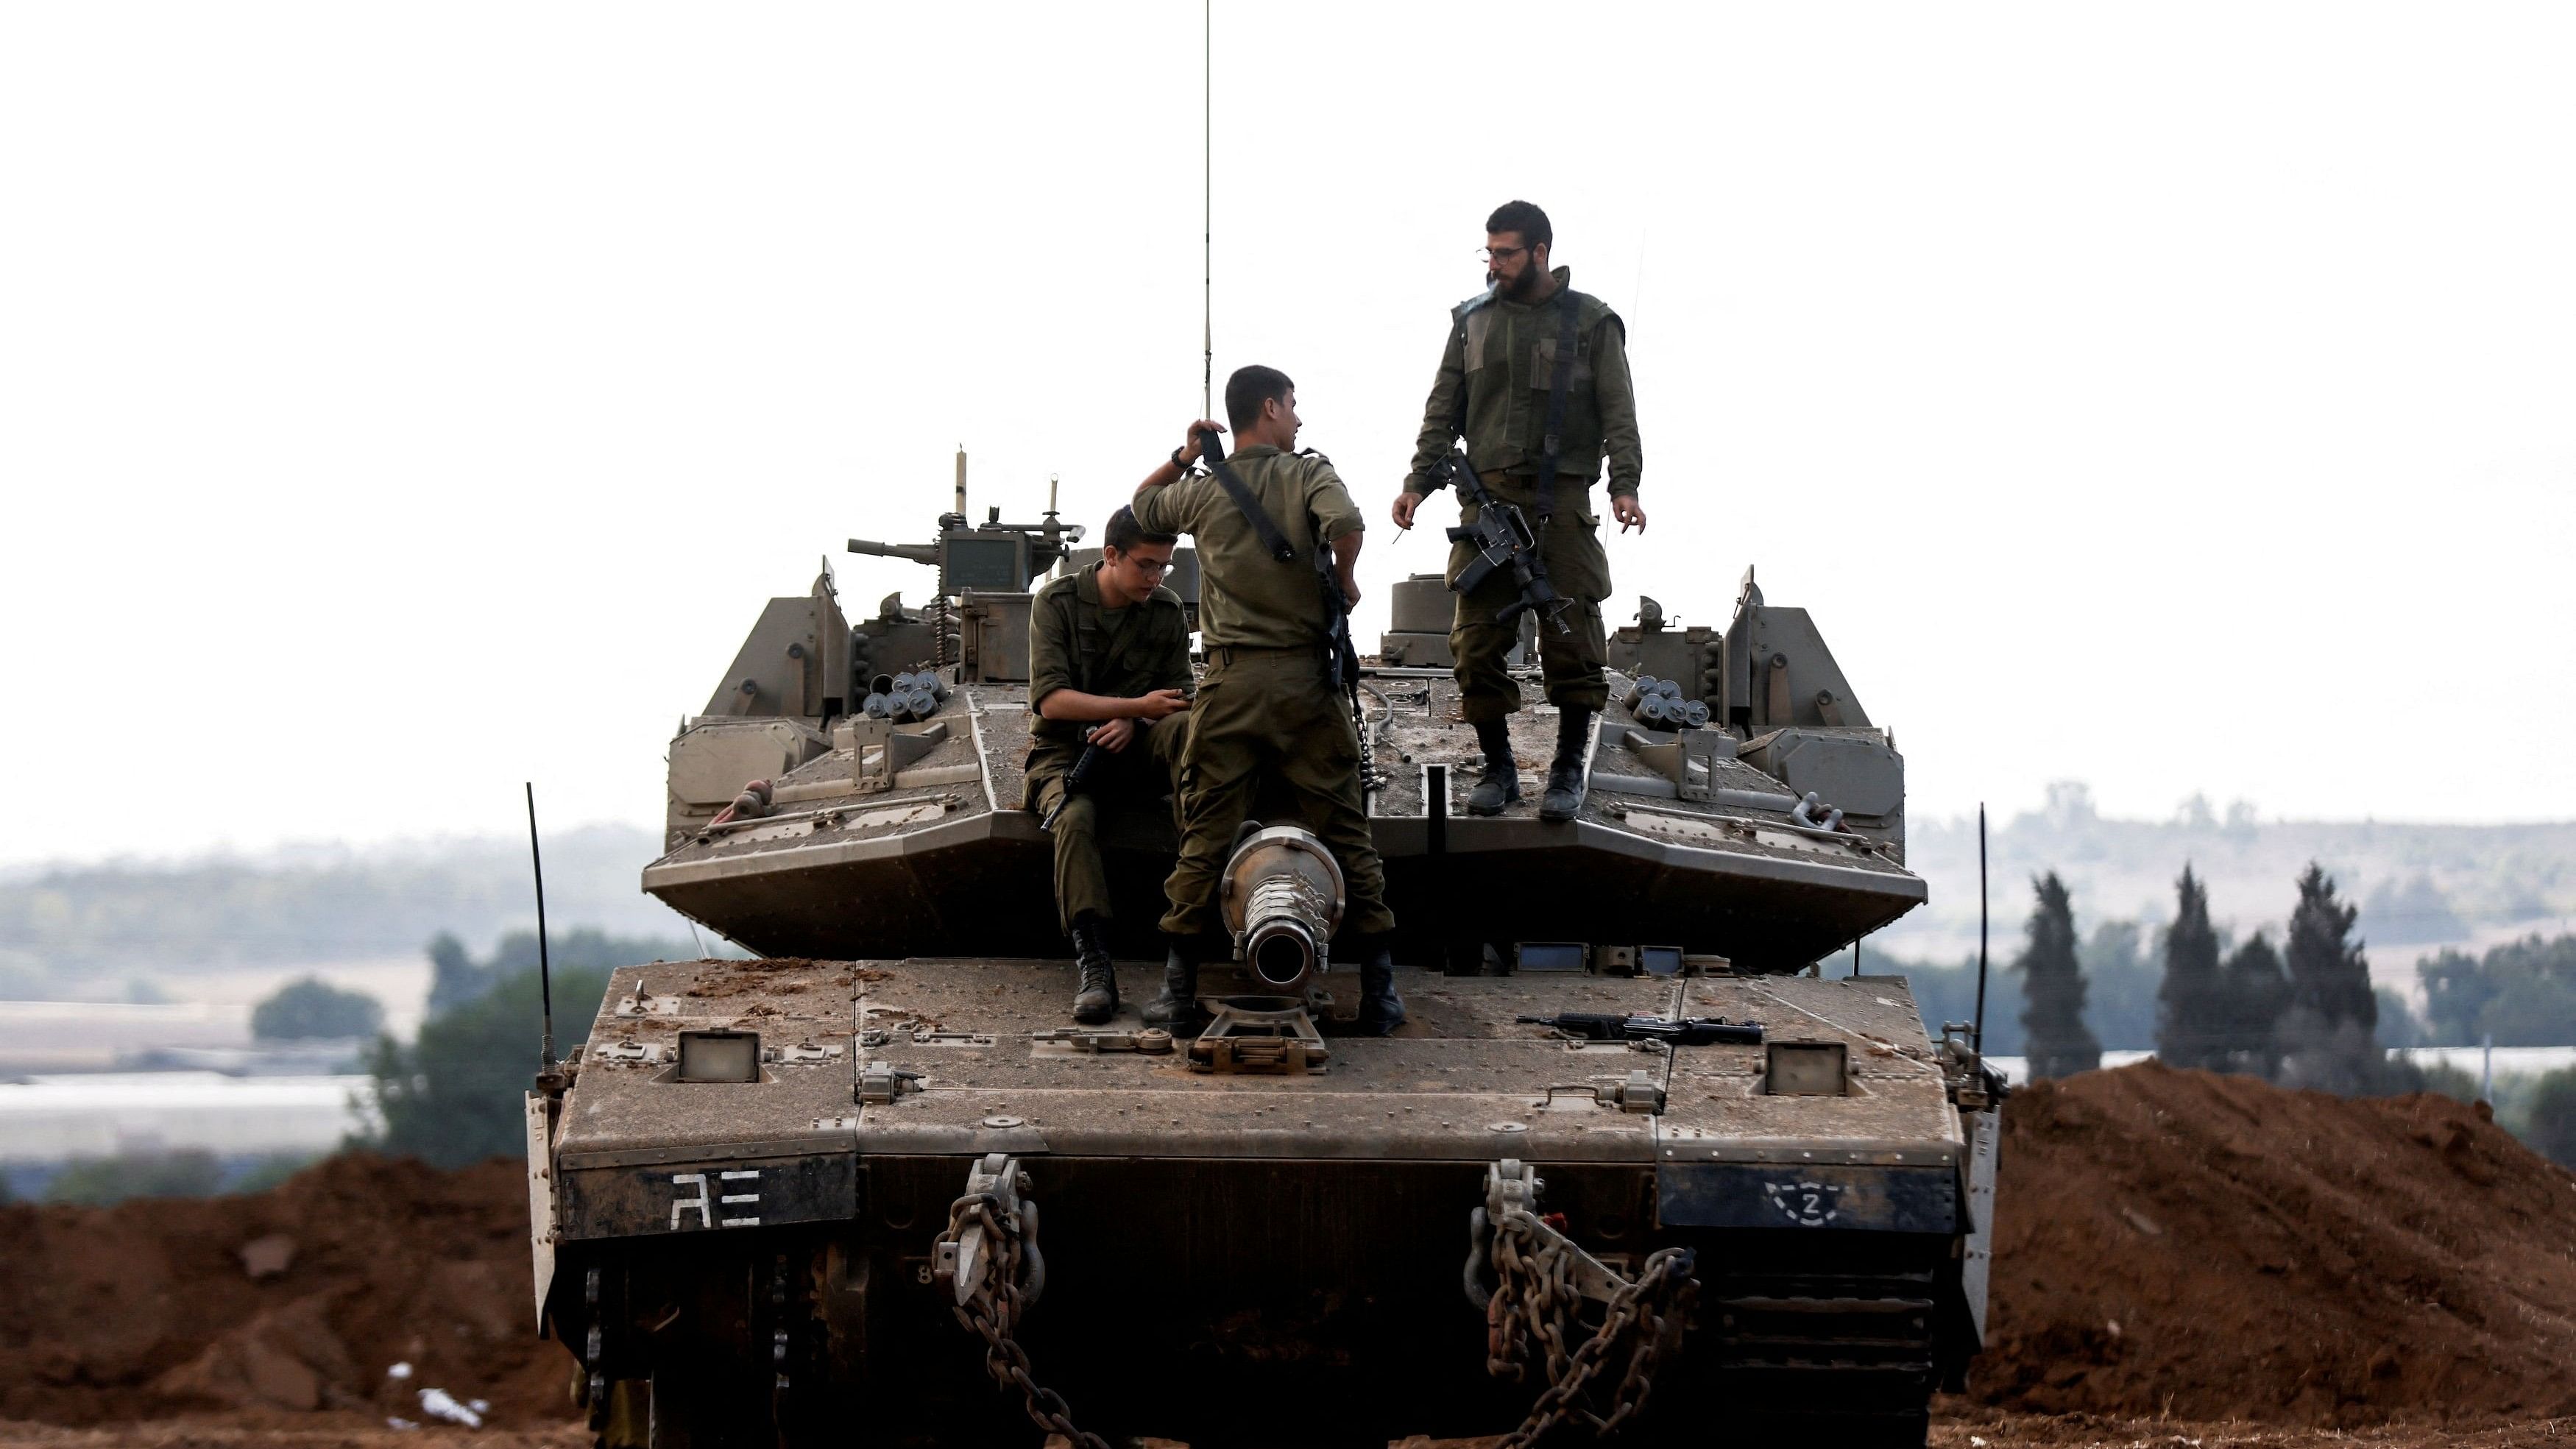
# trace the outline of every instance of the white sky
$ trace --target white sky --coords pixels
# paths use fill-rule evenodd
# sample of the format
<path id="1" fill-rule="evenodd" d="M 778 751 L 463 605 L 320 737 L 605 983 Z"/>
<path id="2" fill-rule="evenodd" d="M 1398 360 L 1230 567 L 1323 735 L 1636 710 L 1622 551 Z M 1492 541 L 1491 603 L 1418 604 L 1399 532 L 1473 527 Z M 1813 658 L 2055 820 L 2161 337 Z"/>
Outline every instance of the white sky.
<path id="1" fill-rule="evenodd" d="M 1616 624 L 1646 590 L 1688 621 L 1719 620 L 1748 561 L 1774 601 L 1813 609 L 1869 711 L 1897 729 L 1918 814 L 2034 805 L 2048 779 L 2088 778 L 2108 813 L 2162 815 L 2195 789 L 2287 816 L 2472 819 L 2576 816 L 2569 591 L 2576 471 L 2576 14 L 2566 6 L 1254 6 L 1217 4 L 1216 367 L 1269 361 L 1297 377 L 1308 429 L 1378 519 L 1403 472 L 1450 303 L 1476 289 L 1482 216 L 1512 195 L 1550 208 L 1561 261 L 1630 320 L 1652 532 L 1612 542 Z M 1196 413 L 1199 380 L 1200 12 L 1194 4 L 706 7 L 18 4 L 0 10 L 1 779 L 14 820 L 0 860 L 512 829 L 526 777 L 552 822 L 659 819 L 664 741 L 707 696 L 766 596 L 801 592 L 829 551 L 854 615 L 930 571 L 835 552 L 848 535 L 914 539 L 945 506 L 951 448 L 973 453 L 973 506 L 1032 516 L 1059 472 L 1069 514 L 1096 525 Z M 1373 636 L 1393 577 L 1437 566 L 1441 544 L 1378 526 L 1361 566 Z"/>

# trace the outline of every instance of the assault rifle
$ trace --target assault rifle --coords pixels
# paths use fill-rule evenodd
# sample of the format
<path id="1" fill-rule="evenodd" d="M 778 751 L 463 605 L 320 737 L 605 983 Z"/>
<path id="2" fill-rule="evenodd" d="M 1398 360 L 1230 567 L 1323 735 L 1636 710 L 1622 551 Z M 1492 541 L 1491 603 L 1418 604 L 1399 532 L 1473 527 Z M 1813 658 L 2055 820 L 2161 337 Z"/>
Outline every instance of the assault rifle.
<path id="1" fill-rule="evenodd" d="M 1499 622 L 1509 625 L 1524 613 L 1539 613 L 1544 628 L 1551 633 L 1564 631 L 1563 615 L 1573 602 L 1556 593 L 1548 579 L 1534 530 L 1520 507 L 1495 497 L 1476 475 L 1463 449 L 1456 449 L 1440 462 L 1433 479 L 1435 486 L 1445 482 L 1458 491 L 1464 513 L 1466 505 L 1474 505 L 1475 520 L 1445 530 L 1451 542 L 1468 542 L 1477 552 L 1449 585 L 1454 593 L 1468 594 L 1499 568 L 1509 571 L 1520 596 L 1496 615 Z"/>
<path id="2" fill-rule="evenodd" d="M 1518 1016 L 1519 1023 L 1545 1025 L 1576 1038 L 1598 1041 L 1661 1041 L 1675 1046 L 1717 1044 L 1758 1045 L 1764 1041 L 1764 1027 L 1758 1022 L 1733 1023 L 1721 1018 L 1673 1018 L 1586 1013 L 1562 1013 L 1552 1017 Z"/>
<path id="3" fill-rule="evenodd" d="M 1064 778 L 1062 791 L 1057 802 L 1049 809 L 1040 822 L 1040 830 L 1051 831 L 1056 821 L 1075 794 L 1086 791 L 1088 778 L 1100 757 L 1107 752 L 1101 745 L 1086 742 L 1083 751 Z M 1086 730 L 1086 741 L 1090 732 Z"/>

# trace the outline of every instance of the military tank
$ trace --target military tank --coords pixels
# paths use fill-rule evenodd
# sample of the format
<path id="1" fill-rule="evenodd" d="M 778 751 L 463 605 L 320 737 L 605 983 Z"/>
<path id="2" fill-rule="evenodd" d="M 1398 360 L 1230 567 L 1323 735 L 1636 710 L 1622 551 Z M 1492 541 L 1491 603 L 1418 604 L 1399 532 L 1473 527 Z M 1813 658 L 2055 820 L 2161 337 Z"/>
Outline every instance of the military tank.
<path id="1" fill-rule="evenodd" d="M 1928 1035 L 1902 977 L 1822 973 L 1817 963 L 1925 899 L 1904 858 L 1902 757 L 1853 692 L 1806 611 L 1767 604 L 1748 571 L 1724 627 L 1680 627 L 1650 598 L 1613 638 L 1613 703 L 1595 731 L 1581 816 L 1543 824 L 1528 803 L 1484 819 L 1460 808 L 1478 759 L 1446 665 L 1447 593 L 1437 575 L 1406 579 L 1358 693 L 1368 808 L 1402 929 L 1395 953 L 1411 1020 L 1392 1038 L 1348 1037 L 1357 973 L 1334 960 L 1340 881 L 1329 855 L 1291 821 L 1248 821 L 1223 896 L 1241 960 L 1202 972 L 1215 1023 L 1179 1041 L 1136 1017 L 1159 977 L 1159 886 L 1174 851 L 1168 809 L 1105 811 L 1112 886 L 1121 898 L 1121 1015 L 1097 1028 L 1070 1025 L 1074 969 L 1051 910 L 1048 837 L 1021 799 L 1030 584 L 1086 560 L 1077 526 L 968 521 L 961 452 L 954 506 L 923 545 L 849 544 L 938 570 L 920 609 L 893 595 L 853 628 L 827 568 L 806 595 L 771 599 L 707 705 L 671 743 L 666 846 L 643 888 L 758 955 L 619 970 L 583 1047 L 527 1099 L 539 1323 L 579 1359 L 574 1390 L 605 1445 L 1030 1443 L 1347 1444 L 1502 1433 L 1508 1442 L 1716 1443 L 1776 1432 L 1818 1444 L 1922 1444 L 1930 1393 L 1959 1383 L 1982 1342 L 2000 1085 L 1964 1023 Z M 1512 721 L 1523 770 L 1544 767 L 1556 726 L 1544 705 Z"/>

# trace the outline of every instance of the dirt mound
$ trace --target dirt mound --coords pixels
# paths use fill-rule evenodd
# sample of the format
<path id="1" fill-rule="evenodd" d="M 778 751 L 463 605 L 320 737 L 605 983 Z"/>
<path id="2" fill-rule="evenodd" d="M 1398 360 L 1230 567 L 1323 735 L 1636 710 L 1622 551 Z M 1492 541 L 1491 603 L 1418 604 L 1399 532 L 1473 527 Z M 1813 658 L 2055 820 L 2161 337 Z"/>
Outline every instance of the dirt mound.
<path id="1" fill-rule="evenodd" d="M 2014 1409 L 2328 1425 L 2521 1413 L 2576 1414 L 2576 1177 L 2538 1157 L 2467 1106 L 2437 1095 L 2351 1100 L 2148 1063 L 2021 1090 L 2007 1105 L 1988 1351 L 1972 1371 L 1972 1397 Z"/>
<path id="2" fill-rule="evenodd" d="M 421 1391 L 439 1387 L 460 1402 L 487 1401 L 490 1422 L 521 1424 L 563 1420 L 571 1361 L 561 1346 L 535 1338 L 523 1168 L 504 1160 L 449 1174 L 412 1162 L 357 1155 L 328 1160 L 269 1193 L 216 1199 L 135 1201 L 106 1209 L 24 1205 L 0 1207 L 0 1283 L 9 1284 L 10 1313 L 0 1318 L 0 1418 L 82 1424 L 213 1408 L 258 1413 L 351 1410 L 421 1420 Z"/>

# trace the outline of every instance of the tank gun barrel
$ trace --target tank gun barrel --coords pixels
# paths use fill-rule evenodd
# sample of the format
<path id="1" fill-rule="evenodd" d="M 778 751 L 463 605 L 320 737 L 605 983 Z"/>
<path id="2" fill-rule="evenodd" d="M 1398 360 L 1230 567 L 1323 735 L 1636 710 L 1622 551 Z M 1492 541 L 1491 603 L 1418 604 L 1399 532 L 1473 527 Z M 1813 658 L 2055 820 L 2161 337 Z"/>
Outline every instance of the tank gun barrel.
<path id="1" fill-rule="evenodd" d="M 936 566 L 940 561 L 939 545 L 889 544 L 871 540 L 852 538 L 847 541 L 847 551 L 854 554 L 900 558 L 923 564 Z"/>
<path id="2" fill-rule="evenodd" d="M 1323 967 L 1325 954 L 1346 903 L 1345 883 L 1337 863 L 1318 838 L 1295 824 L 1267 827 L 1241 841 L 1222 873 L 1221 907 L 1245 962 L 1266 987 L 1284 993 L 1300 992 Z"/>

